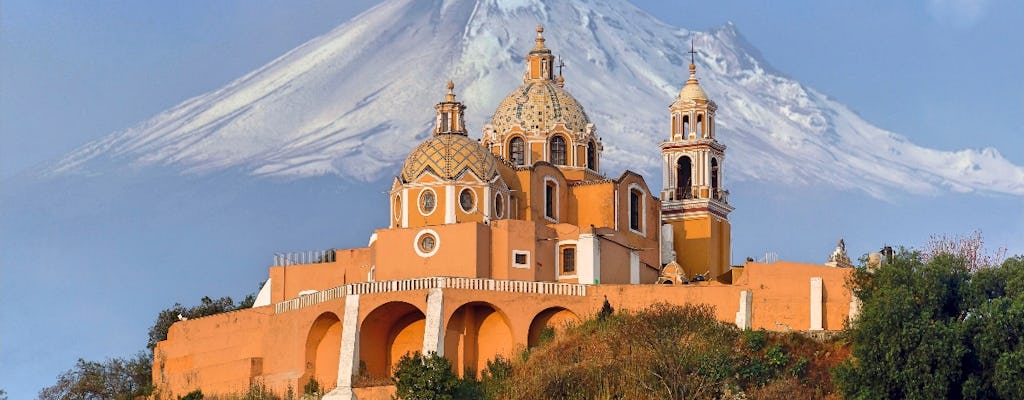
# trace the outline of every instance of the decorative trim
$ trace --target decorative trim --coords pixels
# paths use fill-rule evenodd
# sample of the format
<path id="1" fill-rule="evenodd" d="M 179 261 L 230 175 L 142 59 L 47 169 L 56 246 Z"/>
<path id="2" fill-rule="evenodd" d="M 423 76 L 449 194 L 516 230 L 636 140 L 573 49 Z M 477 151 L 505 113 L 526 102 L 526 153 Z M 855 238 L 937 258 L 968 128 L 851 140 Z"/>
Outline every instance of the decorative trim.
<path id="1" fill-rule="evenodd" d="M 550 176 L 546 175 L 544 177 L 544 192 L 543 196 L 544 202 L 544 206 L 542 214 L 545 219 L 551 222 L 558 223 L 560 219 L 559 216 L 559 204 L 560 186 L 558 180 Z M 548 216 L 547 209 L 548 206 L 546 193 L 548 182 L 552 183 L 554 187 L 554 192 L 552 208 L 554 216 L 553 218 Z"/>
<path id="2" fill-rule="evenodd" d="M 556 241 L 555 250 L 555 270 L 556 280 L 567 278 L 576 278 L 579 270 L 579 254 L 577 240 Z M 563 275 L 562 258 L 562 250 L 570 246 L 576 250 L 576 265 L 574 266 L 574 270 L 572 274 L 567 274 Z"/>
<path id="3" fill-rule="evenodd" d="M 441 240 L 437 232 L 431 229 L 422 229 L 416 236 L 413 242 L 413 249 L 420 257 L 427 258 L 433 256 L 438 250 L 441 244 Z M 434 237 L 434 247 L 429 251 L 424 251 L 421 249 L 420 242 L 422 238 L 427 235 Z"/>

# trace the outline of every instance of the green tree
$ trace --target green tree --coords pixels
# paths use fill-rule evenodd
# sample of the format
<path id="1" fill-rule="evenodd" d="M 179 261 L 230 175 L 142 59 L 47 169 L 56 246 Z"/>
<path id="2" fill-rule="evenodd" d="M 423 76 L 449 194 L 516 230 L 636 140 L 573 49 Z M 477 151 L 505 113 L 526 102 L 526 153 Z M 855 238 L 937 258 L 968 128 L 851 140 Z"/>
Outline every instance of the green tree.
<path id="1" fill-rule="evenodd" d="M 460 395 L 465 385 L 452 370 L 452 365 L 447 359 L 433 352 L 425 356 L 418 352 L 402 356 L 396 367 L 393 380 L 396 386 L 398 398 L 406 400 L 451 400 L 464 398 Z"/>
<path id="2" fill-rule="evenodd" d="M 990 266 L 977 265 L 978 256 L 944 248 L 926 254 L 902 249 L 890 263 L 875 269 L 859 268 L 853 272 L 849 283 L 854 293 L 863 303 L 861 314 L 847 331 L 853 345 L 852 358 L 836 369 L 835 377 L 840 388 L 848 399 L 935 399 L 1024 398 L 1024 350 L 1020 339 L 1024 333 L 1024 261 L 1020 257 L 1008 259 L 1000 265 Z"/>
<path id="3" fill-rule="evenodd" d="M 54 400 L 81 399 L 85 400 L 98 399 L 130 400 L 140 397 L 148 396 L 152 392 L 151 381 L 151 360 L 147 352 L 140 352 L 127 359 L 116 358 L 110 359 L 102 363 L 80 359 L 76 362 L 75 367 L 59 375 L 55 384 L 42 389 L 37 397 L 41 400 Z"/>

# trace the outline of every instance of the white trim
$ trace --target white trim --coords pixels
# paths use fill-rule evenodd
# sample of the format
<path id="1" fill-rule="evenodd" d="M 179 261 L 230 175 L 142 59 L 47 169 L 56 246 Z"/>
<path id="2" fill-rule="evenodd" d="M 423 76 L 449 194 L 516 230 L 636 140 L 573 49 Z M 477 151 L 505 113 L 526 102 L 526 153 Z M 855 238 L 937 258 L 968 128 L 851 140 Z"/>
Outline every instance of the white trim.
<path id="1" fill-rule="evenodd" d="M 559 207 L 560 187 L 558 180 L 548 175 L 544 175 L 544 206 L 542 214 L 545 219 L 551 222 L 558 223 L 560 219 L 559 217 L 560 211 Z M 552 210 L 553 210 L 554 218 L 548 217 L 547 208 L 548 207 L 546 194 L 548 182 L 552 182 L 554 185 L 554 192 Z"/>
<path id="2" fill-rule="evenodd" d="M 446 200 L 445 203 L 445 219 L 444 223 L 449 224 L 456 223 L 456 210 L 455 187 L 453 184 L 445 185 Z"/>
<path id="3" fill-rule="evenodd" d="M 513 268 L 530 269 L 531 262 L 530 251 L 526 250 L 512 250 L 511 264 Z M 526 256 L 526 263 L 522 264 L 516 263 L 516 256 L 521 254 Z"/>
<path id="4" fill-rule="evenodd" d="M 423 187 L 417 197 L 417 208 L 422 216 L 428 216 L 433 214 L 437 210 L 438 206 L 438 201 L 436 192 L 433 188 L 427 187 Z M 428 212 L 425 212 L 422 207 L 424 193 L 429 192 L 434 196 L 434 205 L 433 209 Z M 408 222 L 406 218 L 405 222 L 405 226 L 408 226 Z"/>
<path id="5" fill-rule="evenodd" d="M 437 252 L 440 247 L 441 243 L 441 239 L 437 232 L 431 229 L 422 229 L 416 236 L 413 242 L 413 248 L 417 255 L 421 257 L 426 258 L 433 256 Z M 419 244 L 422 237 L 429 234 L 433 236 L 435 240 L 435 244 L 433 249 L 431 251 L 427 252 L 422 251 Z"/>
<path id="6" fill-rule="evenodd" d="M 579 271 L 579 252 L 577 248 L 577 240 L 567 240 L 563 241 L 558 241 L 555 246 L 555 268 L 556 280 L 564 278 L 577 278 L 577 271 Z M 576 252 L 576 265 L 574 266 L 574 270 L 572 274 L 562 274 L 562 257 L 561 250 L 563 250 L 563 246 L 567 247 L 570 245 Z"/>
<path id="7" fill-rule="evenodd" d="M 627 187 L 627 196 L 632 195 L 633 190 L 639 191 L 639 203 L 638 216 L 639 230 L 634 230 L 630 220 L 629 229 L 630 231 L 640 235 L 646 237 L 646 203 L 648 194 L 638 183 L 630 183 Z M 630 203 L 627 207 L 631 207 Z M 629 211 L 631 214 L 631 208 Z"/>
<path id="8" fill-rule="evenodd" d="M 391 198 L 391 204 L 392 224 L 400 223 L 404 212 L 403 202 L 404 198 L 401 193 L 395 193 Z"/>
<path id="9" fill-rule="evenodd" d="M 405 187 L 402 191 L 402 208 L 407 212 L 403 212 L 401 220 L 401 228 L 407 228 L 409 224 L 408 220 L 408 216 L 411 211 L 408 206 L 409 198 L 409 189 Z M 417 202 L 418 205 L 418 199 Z"/>

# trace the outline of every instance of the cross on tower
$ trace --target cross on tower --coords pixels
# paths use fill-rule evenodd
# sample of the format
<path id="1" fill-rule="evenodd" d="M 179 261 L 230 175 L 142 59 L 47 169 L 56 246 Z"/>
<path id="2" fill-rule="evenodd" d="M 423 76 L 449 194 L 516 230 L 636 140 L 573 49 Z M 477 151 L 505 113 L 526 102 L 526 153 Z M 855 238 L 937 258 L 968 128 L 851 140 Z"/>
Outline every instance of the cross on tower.
<path id="1" fill-rule="evenodd" d="M 691 64 L 694 64 L 694 56 L 696 52 L 694 50 L 693 39 L 691 39 L 691 50 L 688 52 L 691 56 Z"/>
<path id="2" fill-rule="evenodd" d="M 561 76 L 562 76 L 562 70 L 565 65 L 560 56 L 559 58 L 559 62 L 557 66 L 558 70 L 558 75 Z"/>

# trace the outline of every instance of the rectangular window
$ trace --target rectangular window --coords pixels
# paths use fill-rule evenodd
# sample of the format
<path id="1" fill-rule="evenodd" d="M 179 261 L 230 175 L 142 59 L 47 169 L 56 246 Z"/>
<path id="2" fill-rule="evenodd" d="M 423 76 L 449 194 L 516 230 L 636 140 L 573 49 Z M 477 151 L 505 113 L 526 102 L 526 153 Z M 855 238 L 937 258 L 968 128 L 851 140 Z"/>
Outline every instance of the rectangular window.
<path id="1" fill-rule="evenodd" d="M 529 251 L 513 250 L 513 268 L 529 268 Z"/>
<path id="2" fill-rule="evenodd" d="M 555 219 L 555 186 L 551 183 L 547 183 L 545 189 L 545 215 L 549 218 Z"/>
<path id="3" fill-rule="evenodd" d="M 563 273 L 570 274 L 575 272 L 575 247 L 567 247 L 562 250 L 562 269 Z"/>
<path id="4" fill-rule="evenodd" d="M 640 204 L 641 196 L 639 192 L 635 190 L 631 190 L 629 193 L 629 211 L 630 229 L 637 231 L 641 230 L 640 229 Z"/>

